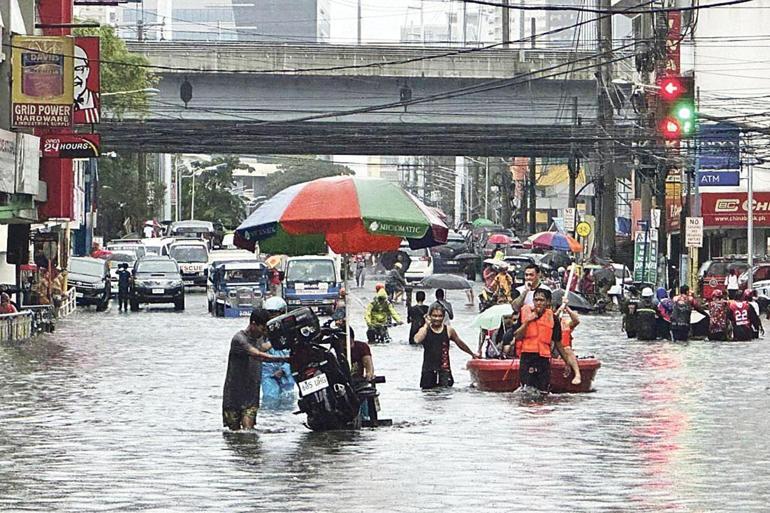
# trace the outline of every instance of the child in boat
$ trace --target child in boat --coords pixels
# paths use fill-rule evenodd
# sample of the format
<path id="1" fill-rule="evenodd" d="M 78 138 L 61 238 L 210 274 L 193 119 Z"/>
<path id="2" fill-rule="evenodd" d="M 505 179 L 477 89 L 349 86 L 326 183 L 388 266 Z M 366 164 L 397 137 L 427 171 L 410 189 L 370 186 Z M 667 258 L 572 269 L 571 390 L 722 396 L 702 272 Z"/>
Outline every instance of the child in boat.
<path id="1" fill-rule="evenodd" d="M 561 341 L 565 352 L 572 356 L 571 361 L 577 362 L 577 359 L 572 348 L 573 331 L 580 323 L 577 313 L 568 307 L 568 294 L 565 293 L 561 305 L 555 313 L 560 322 L 561 332 Z M 573 380 L 573 384 L 578 384 L 582 381 L 579 366 L 575 364 L 572 370 L 575 375 Z M 565 370 L 565 376 L 569 372 Z"/>

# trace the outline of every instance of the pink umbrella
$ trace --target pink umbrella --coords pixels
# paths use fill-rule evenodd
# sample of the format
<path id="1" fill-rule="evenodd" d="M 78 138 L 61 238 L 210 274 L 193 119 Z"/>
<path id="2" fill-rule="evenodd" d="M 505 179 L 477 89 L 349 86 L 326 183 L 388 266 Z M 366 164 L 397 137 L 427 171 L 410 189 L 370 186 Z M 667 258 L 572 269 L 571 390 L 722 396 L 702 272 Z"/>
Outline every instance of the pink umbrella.
<path id="1" fill-rule="evenodd" d="M 492 244 L 498 244 L 507 245 L 512 243 L 514 241 L 510 237 L 502 233 L 498 233 L 493 235 L 488 238 L 487 243 Z"/>

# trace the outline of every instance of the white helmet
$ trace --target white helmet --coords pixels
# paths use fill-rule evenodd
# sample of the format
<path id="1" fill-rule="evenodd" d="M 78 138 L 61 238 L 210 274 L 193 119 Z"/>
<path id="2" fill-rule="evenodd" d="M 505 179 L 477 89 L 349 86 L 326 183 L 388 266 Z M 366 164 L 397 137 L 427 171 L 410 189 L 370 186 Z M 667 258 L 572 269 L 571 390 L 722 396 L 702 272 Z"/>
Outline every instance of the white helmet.
<path id="1" fill-rule="evenodd" d="M 267 299 L 263 304 L 263 308 L 268 311 L 277 312 L 285 312 L 287 308 L 287 303 L 280 297 L 274 296 Z"/>
<path id="2" fill-rule="evenodd" d="M 641 296 L 644 297 L 653 297 L 654 294 L 652 289 L 649 287 L 645 287 L 642 291 Z"/>

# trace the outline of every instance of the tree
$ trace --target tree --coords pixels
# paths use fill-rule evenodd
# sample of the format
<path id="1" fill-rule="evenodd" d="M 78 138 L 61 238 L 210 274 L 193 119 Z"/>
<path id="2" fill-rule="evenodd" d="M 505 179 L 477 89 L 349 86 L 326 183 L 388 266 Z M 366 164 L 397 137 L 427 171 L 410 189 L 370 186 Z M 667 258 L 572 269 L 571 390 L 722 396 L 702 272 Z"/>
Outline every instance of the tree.
<path id="1" fill-rule="evenodd" d="M 242 198 L 231 191 L 234 185 L 233 174 L 234 169 L 250 169 L 239 161 L 238 157 L 232 156 L 215 156 L 208 162 L 193 163 L 192 169 L 196 174 L 195 179 L 195 219 L 215 222 L 220 221 L 225 227 L 236 228 L 245 217 L 246 209 Z M 190 219 L 192 198 L 192 178 L 187 178 L 182 181 L 182 218 Z M 215 169 L 209 169 L 205 171 L 196 171 L 214 166 L 221 166 Z"/>
<path id="2" fill-rule="evenodd" d="M 139 231 L 146 218 L 148 206 L 154 212 L 160 208 L 160 201 L 163 196 L 165 188 L 162 184 L 153 182 L 145 197 L 135 193 L 139 182 L 139 160 L 136 154 L 118 155 L 112 159 L 101 159 L 99 170 L 99 188 L 97 233 L 108 240 Z"/>
<path id="3" fill-rule="evenodd" d="M 135 54 L 129 52 L 124 41 L 117 36 L 113 28 L 108 26 L 102 26 L 98 28 L 82 28 L 74 31 L 75 36 L 99 36 L 101 48 L 101 93 L 112 93 L 124 91 L 140 91 L 152 87 L 158 83 L 158 78 L 150 71 L 149 62 L 144 56 Z M 147 112 L 149 104 L 147 93 L 137 93 L 102 96 L 102 107 L 105 112 L 110 112 L 116 119 L 122 119 L 123 115 L 130 112 L 141 115 Z"/>
<path id="4" fill-rule="evenodd" d="M 265 195 L 269 198 L 273 196 L 277 193 L 293 185 L 325 177 L 345 175 L 354 175 L 353 170 L 346 166 L 338 164 L 325 160 L 300 157 L 288 157 L 278 161 L 278 171 L 267 176 Z"/>

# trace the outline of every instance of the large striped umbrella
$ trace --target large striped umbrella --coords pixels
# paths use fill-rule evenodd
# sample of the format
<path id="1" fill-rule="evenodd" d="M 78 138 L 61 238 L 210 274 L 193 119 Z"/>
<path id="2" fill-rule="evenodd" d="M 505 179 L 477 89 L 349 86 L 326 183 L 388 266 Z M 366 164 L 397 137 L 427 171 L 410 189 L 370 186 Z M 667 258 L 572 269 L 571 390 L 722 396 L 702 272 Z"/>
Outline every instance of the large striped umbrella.
<path id="1" fill-rule="evenodd" d="M 576 253 L 582 251 L 582 245 L 572 237 L 560 232 L 541 232 L 530 236 L 528 239 L 531 243 L 533 247 L 537 248 L 550 249 L 562 251 L 567 251 Z"/>
<path id="2" fill-rule="evenodd" d="M 324 242 L 337 254 L 396 251 L 405 237 L 413 249 L 429 247 L 447 242 L 448 229 L 435 212 L 399 186 L 385 180 L 361 178 L 350 176 L 336 176 L 294 185 L 280 192 L 257 209 L 236 229 L 235 245 L 252 251 L 258 241 L 263 252 L 289 254 L 309 254 L 325 251 Z"/>

